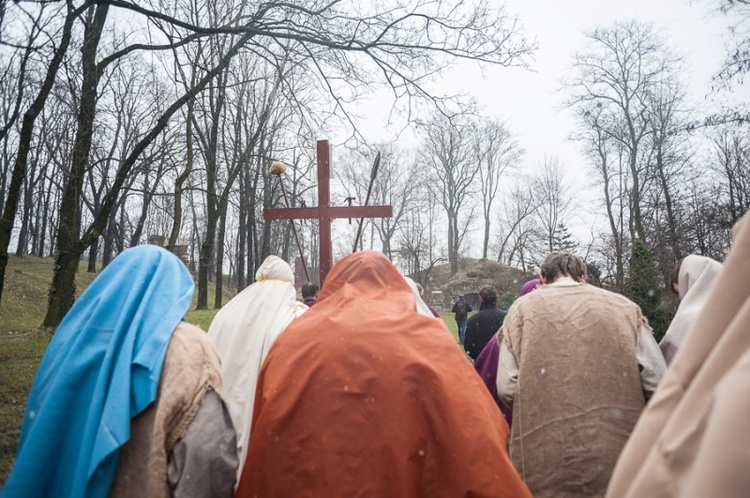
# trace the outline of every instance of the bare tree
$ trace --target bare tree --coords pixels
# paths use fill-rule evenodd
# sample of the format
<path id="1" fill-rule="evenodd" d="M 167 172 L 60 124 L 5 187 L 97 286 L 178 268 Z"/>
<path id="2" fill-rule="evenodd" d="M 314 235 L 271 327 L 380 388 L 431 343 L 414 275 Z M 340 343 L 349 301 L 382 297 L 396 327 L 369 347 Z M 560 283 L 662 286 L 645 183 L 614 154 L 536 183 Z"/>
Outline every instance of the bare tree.
<path id="1" fill-rule="evenodd" d="M 713 140 L 715 155 L 712 168 L 720 175 L 718 185 L 720 194 L 719 201 L 723 206 L 724 215 L 723 216 L 725 228 L 730 227 L 746 212 L 750 209 L 750 141 L 747 134 L 747 127 L 733 127 L 720 129 L 713 133 Z"/>
<path id="2" fill-rule="evenodd" d="M 439 224 L 439 201 L 433 194 L 426 181 L 425 172 L 416 172 L 413 179 L 417 186 L 414 202 L 414 209 L 409 210 L 398 225 L 398 244 L 396 252 L 402 263 L 407 274 L 425 287 L 429 287 L 430 274 L 437 264 L 446 261 L 445 253 L 446 248 L 438 242 L 442 239 Z"/>
<path id="3" fill-rule="evenodd" d="M 393 205 L 393 216 L 389 218 L 365 219 L 364 232 L 369 226 L 376 232 L 380 243 L 380 248 L 389 258 L 393 258 L 395 247 L 394 240 L 402 221 L 414 207 L 419 184 L 416 173 L 417 167 L 413 158 L 404 150 L 395 145 L 376 145 L 373 151 L 363 151 L 358 154 L 360 160 L 348 162 L 343 168 L 343 175 L 347 186 L 350 186 L 350 195 L 357 198 L 356 204 L 364 204 L 370 180 L 370 173 L 369 169 L 372 165 L 372 156 L 377 150 L 381 155 L 378 175 L 373 185 L 370 204 Z M 364 235 L 361 240 L 364 246 Z"/>
<path id="4" fill-rule="evenodd" d="M 556 250 L 556 237 L 561 227 L 570 216 L 573 205 L 572 185 L 566 180 L 562 165 L 557 158 L 547 157 L 544 161 L 539 172 L 532 178 L 533 190 L 538 201 L 535 216 L 542 245 L 539 257 Z"/>
<path id="5" fill-rule="evenodd" d="M 601 184 L 602 199 L 606 212 L 610 233 L 609 242 L 603 245 L 609 250 L 605 258 L 614 260 L 613 269 L 616 287 L 621 290 L 624 286 L 626 255 L 625 226 L 627 213 L 629 206 L 629 198 L 627 190 L 627 180 L 628 174 L 623 152 L 600 124 L 600 120 L 606 122 L 608 116 L 601 113 L 598 106 L 591 111 L 587 110 L 583 112 L 581 117 L 586 125 L 578 138 L 583 144 L 585 152 L 589 157 Z M 613 257 L 608 258 L 613 251 Z"/>
<path id="6" fill-rule="evenodd" d="M 247 115 L 243 112 L 244 100 L 242 91 L 237 101 L 237 113 L 235 127 L 235 144 L 231 158 L 225 153 L 225 161 L 230 165 L 225 184 L 218 199 L 219 230 L 217 236 L 217 243 L 218 247 L 217 260 L 218 275 L 214 307 L 219 309 L 222 305 L 222 280 L 223 254 L 229 196 L 240 173 L 250 161 L 253 153 L 257 147 L 261 134 L 267 127 L 272 109 L 277 103 L 276 96 L 284 75 L 283 71 L 269 77 L 262 91 L 256 92 L 252 112 Z M 247 136 L 242 136 L 243 124 L 253 124 L 245 128 Z"/>
<path id="7" fill-rule="evenodd" d="M 482 251 L 482 259 L 487 259 L 490 241 L 491 223 L 493 216 L 493 203 L 502 182 L 501 178 L 506 171 L 516 165 L 524 152 L 518 143 L 503 124 L 495 120 L 491 120 L 481 124 L 477 129 L 474 144 L 482 196 L 482 207 L 484 222 L 484 235 Z"/>
<path id="8" fill-rule="evenodd" d="M 498 262 L 504 262 L 510 266 L 520 266 L 524 272 L 528 271 L 531 260 L 530 248 L 531 242 L 534 237 L 534 224 L 532 220 L 539 206 L 539 201 L 536 197 L 532 187 L 532 180 L 521 177 L 507 195 L 502 197 L 501 217 L 499 221 L 499 227 Z"/>
<path id="9" fill-rule="evenodd" d="M 67 0 L 66 5 L 66 15 L 60 39 L 54 51 L 46 71 L 45 77 L 36 97 L 24 114 L 22 126 L 17 147 L 17 154 L 0 221 L 0 298 L 1 298 L 8 258 L 8 249 L 20 196 L 21 188 L 26 172 L 35 122 L 42 110 L 52 89 L 57 73 L 66 54 L 71 38 L 74 21 L 88 8 L 88 2 L 75 9 L 72 0 Z"/>
<path id="10" fill-rule="evenodd" d="M 448 257 L 452 275 L 458 272 L 458 260 L 461 248 L 461 243 L 466 236 L 471 218 L 471 213 L 467 215 L 466 210 L 470 210 L 476 187 L 475 179 L 479 170 L 476 166 L 471 148 L 471 125 L 456 117 L 452 119 L 437 114 L 425 127 L 423 147 L 420 155 L 427 165 L 432 193 L 444 209 L 448 224 Z"/>
<path id="11" fill-rule="evenodd" d="M 671 266 L 684 255 L 681 245 L 679 222 L 677 217 L 679 186 L 686 179 L 685 170 L 689 168 L 689 149 L 686 143 L 687 139 L 684 103 L 685 97 L 684 89 L 676 78 L 664 82 L 651 93 L 651 115 L 649 121 L 651 125 L 650 142 L 651 154 L 650 167 L 652 174 L 655 178 L 653 200 L 650 204 L 649 214 L 652 219 L 650 232 L 659 235 L 666 234 L 666 245 L 661 252 L 665 254 L 658 256 L 663 266 Z"/>
<path id="12" fill-rule="evenodd" d="M 126 182 L 140 158 L 186 103 L 191 101 L 225 72 L 236 55 L 249 50 L 277 67 L 282 59 L 294 60 L 307 78 L 317 83 L 328 95 L 338 111 L 346 120 L 348 104 L 373 85 L 373 74 L 406 103 L 421 99 L 440 105 L 444 102 L 431 96 L 424 83 L 449 66 L 450 60 L 467 59 L 489 64 L 508 65 L 521 63 L 530 48 L 518 31 L 516 20 L 501 9 L 468 6 L 454 1 L 419 1 L 406 7 L 397 2 L 365 8 L 340 2 L 273 2 L 256 5 L 205 4 L 193 10 L 182 5 L 165 7 L 156 1 L 136 4 L 126 0 L 111 0 L 77 5 L 71 0 L 66 3 L 67 11 L 76 15 L 86 12 L 80 46 L 81 76 L 68 81 L 77 116 L 75 145 L 71 156 L 61 162 L 69 164 L 61 198 L 59 225 L 55 239 L 57 255 L 46 325 L 56 325 L 74 300 L 74 279 L 78 260 L 113 218 L 113 213 L 119 209 L 118 218 L 126 223 Z M 85 174 L 91 166 L 92 132 L 101 118 L 96 101 L 107 88 L 101 81 L 113 61 L 149 51 L 156 71 L 167 77 L 158 66 L 174 49 L 208 41 L 222 47 L 218 56 L 197 69 L 199 74 L 191 87 L 175 95 L 162 112 L 143 127 L 142 134 L 120 161 L 97 214 L 90 220 L 81 210 Z M 9 188 L 0 232 L 9 234 L 15 221 L 18 194 L 25 170 L 20 158 Z M 135 23 L 115 23 L 111 33 L 104 29 L 109 19 L 118 20 L 125 10 L 140 17 Z M 201 9 L 226 9 L 227 17 L 203 16 Z M 118 40 L 117 49 L 110 51 L 101 40 L 111 36 Z M 0 271 L 5 269 L 7 242 L 0 252 Z M 48 72 L 50 83 L 54 82 L 56 70 Z"/>
<path id="13" fill-rule="evenodd" d="M 750 0 L 720 0 L 718 8 L 720 12 L 734 16 L 737 20 L 730 28 L 730 33 L 732 40 L 729 45 L 728 54 L 716 78 L 728 86 L 742 81 L 745 75 L 750 69 L 750 33 L 748 23 L 750 16 Z"/>
<path id="14" fill-rule="evenodd" d="M 566 83 L 572 94 L 568 103 L 576 108 L 585 126 L 592 121 L 587 118 L 593 112 L 596 116 L 596 125 L 611 143 L 625 152 L 630 174 L 629 194 L 631 201 L 631 211 L 629 221 L 633 238 L 647 239 L 642 212 L 644 184 L 647 178 L 646 141 L 652 130 L 650 121 L 651 95 L 660 88 L 663 82 L 673 77 L 678 62 L 661 39 L 653 26 L 634 21 L 616 23 L 610 26 L 599 28 L 588 34 L 589 46 L 575 55 L 573 66 L 573 75 Z"/>
<path id="15" fill-rule="evenodd" d="M 73 165 L 83 160 L 83 164 L 71 169 L 71 178 L 61 203 L 61 222 L 57 237 L 57 246 L 58 250 L 47 315 L 44 322 L 45 326 L 56 326 L 73 303 L 75 286 L 75 276 L 78 258 L 101 232 L 118 200 L 123 186 L 131 170 L 143 151 L 148 147 L 169 123 L 170 118 L 189 100 L 202 90 L 220 73 L 224 70 L 231 60 L 252 35 L 247 33 L 231 47 L 220 61 L 201 78 L 191 90 L 187 92 L 164 111 L 151 129 L 133 148 L 129 155 L 121 162 L 111 188 L 107 193 L 100 212 L 81 238 L 77 236 L 78 231 L 72 220 L 77 219 L 77 200 L 80 196 L 79 182 L 73 180 L 88 159 L 88 151 L 77 147 L 78 153 L 74 154 Z M 80 126 L 91 126 L 88 122 L 90 112 L 95 112 L 94 108 L 88 109 L 82 106 Z M 90 143 L 90 139 L 80 132 L 81 140 Z M 96 24 L 104 22 L 93 16 Z"/>

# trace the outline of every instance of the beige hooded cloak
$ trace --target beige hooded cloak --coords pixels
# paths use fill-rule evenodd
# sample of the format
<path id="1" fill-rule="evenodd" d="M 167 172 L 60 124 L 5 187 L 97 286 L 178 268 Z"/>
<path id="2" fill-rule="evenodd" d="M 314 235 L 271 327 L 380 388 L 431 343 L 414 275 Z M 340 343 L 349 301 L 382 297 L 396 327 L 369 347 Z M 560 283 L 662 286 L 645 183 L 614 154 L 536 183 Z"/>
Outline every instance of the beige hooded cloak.
<path id="1" fill-rule="evenodd" d="M 688 337 L 676 356 L 666 375 L 637 424 L 617 464 L 608 489 L 607 497 L 746 497 L 750 495 L 750 336 L 750 215 L 746 214 L 735 226 L 733 247 L 724 264 L 725 269 L 715 284 L 705 305 L 694 325 L 695 332 Z"/>
<path id="2" fill-rule="evenodd" d="M 689 255 L 683 259 L 680 268 L 678 279 L 680 302 L 679 308 L 659 346 L 668 365 L 672 362 L 677 351 L 683 343 L 709 296 L 713 286 L 721 272 L 723 266 L 712 258 L 696 255 Z"/>

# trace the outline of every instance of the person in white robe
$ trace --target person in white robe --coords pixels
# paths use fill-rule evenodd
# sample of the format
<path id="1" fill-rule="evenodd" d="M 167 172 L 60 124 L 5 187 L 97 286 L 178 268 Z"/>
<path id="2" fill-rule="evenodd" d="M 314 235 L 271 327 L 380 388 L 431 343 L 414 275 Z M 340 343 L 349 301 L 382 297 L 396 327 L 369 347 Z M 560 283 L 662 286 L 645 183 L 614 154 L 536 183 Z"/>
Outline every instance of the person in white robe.
<path id="1" fill-rule="evenodd" d="M 677 351 L 684 342 L 710 294 L 714 284 L 721 273 L 722 264 L 710 258 L 697 255 L 689 255 L 680 262 L 672 279 L 673 290 L 679 294 L 680 302 L 677 312 L 659 345 L 668 366 L 672 362 Z"/>
<path id="2" fill-rule="evenodd" d="M 416 310 L 419 314 L 430 317 L 434 317 L 428 306 L 424 301 L 421 296 L 418 285 L 414 280 L 409 277 L 404 276 L 404 278 L 411 289 L 415 297 L 416 305 Z"/>
<path id="3" fill-rule="evenodd" d="M 236 429 L 239 460 L 237 481 L 245 462 L 250 434 L 257 381 L 262 364 L 275 341 L 293 320 L 309 308 L 297 300 L 293 273 L 288 263 L 273 254 L 265 260 L 256 273 L 256 281 L 233 298 L 218 312 L 209 329 L 208 335 L 215 343 L 221 359 L 224 387 L 223 394 L 228 403 L 232 421 Z"/>

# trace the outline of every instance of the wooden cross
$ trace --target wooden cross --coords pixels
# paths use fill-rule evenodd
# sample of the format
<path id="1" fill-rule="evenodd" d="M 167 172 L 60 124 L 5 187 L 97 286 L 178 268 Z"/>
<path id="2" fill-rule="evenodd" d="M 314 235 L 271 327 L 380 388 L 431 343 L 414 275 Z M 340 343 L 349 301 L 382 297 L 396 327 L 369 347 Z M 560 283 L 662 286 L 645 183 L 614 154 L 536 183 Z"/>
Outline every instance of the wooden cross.
<path id="1" fill-rule="evenodd" d="M 319 219 L 319 256 L 320 284 L 322 285 L 332 266 L 331 220 L 335 218 L 383 218 L 392 216 L 392 206 L 330 206 L 330 149 L 328 140 L 318 140 L 317 145 L 318 206 L 301 208 L 266 208 L 263 212 L 264 219 L 268 220 L 291 219 Z"/>

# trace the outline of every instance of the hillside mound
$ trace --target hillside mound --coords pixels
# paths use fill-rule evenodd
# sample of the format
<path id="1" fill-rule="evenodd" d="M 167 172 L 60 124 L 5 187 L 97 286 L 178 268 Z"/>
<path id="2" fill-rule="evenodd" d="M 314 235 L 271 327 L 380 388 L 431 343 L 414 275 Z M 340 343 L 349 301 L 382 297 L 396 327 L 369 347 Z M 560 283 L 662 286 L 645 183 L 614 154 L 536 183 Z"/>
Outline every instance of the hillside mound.
<path id="1" fill-rule="evenodd" d="M 512 301 L 516 298 L 521 287 L 526 282 L 536 276 L 495 261 L 467 258 L 461 258 L 459 262 L 459 272 L 451 276 L 449 264 L 437 266 L 431 271 L 426 289 L 426 298 L 434 305 L 444 308 L 450 308 L 459 295 L 463 294 L 472 306 L 478 309 L 479 303 L 478 292 L 483 285 L 493 285 L 501 298 L 501 308 L 503 302 Z"/>

